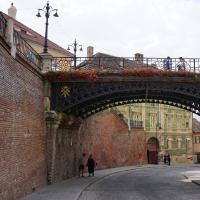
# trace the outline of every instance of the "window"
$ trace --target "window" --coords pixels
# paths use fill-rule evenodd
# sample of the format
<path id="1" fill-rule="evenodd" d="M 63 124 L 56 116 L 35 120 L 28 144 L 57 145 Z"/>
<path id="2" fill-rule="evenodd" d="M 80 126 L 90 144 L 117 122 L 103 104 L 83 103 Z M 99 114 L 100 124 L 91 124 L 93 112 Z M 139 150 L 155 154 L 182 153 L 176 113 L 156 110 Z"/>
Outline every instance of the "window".
<path id="1" fill-rule="evenodd" d="M 199 144 L 200 142 L 200 136 L 195 136 L 194 144 L 195 142 L 195 144 Z"/>
<path id="2" fill-rule="evenodd" d="M 168 138 L 167 143 L 167 145 L 168 149 L 172 149 L 172 138 Z"/>
<path id="3" fill-rule="evenodd" d="M 182 138 L 177 138 L 178 148 L 179 149 L 183 148 L 182 147 Z"/>

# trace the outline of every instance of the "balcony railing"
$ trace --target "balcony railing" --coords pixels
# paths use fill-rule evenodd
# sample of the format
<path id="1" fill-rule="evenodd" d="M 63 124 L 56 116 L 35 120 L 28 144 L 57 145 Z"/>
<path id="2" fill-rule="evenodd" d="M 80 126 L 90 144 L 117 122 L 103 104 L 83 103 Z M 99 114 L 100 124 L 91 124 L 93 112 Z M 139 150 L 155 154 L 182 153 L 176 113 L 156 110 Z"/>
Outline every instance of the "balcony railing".
<path id="1" fill-rule="evenodd" d="M 1 12 L 0 14 L 0 36 L 4 38 L 5 40 L 6 38 L 6 26 L 7 22 L 3 15 L 2 14 Z"/>
<path id="2" fill-rule="evenodd" d="M 200 58 L 145 58 L 139 59 L 132 57 L 98 57 L 94 56 L 94 57 L 55 57 L 53 58 L 51 67 L 52 71 L 64 71 L 82 69 L 94 68 L 97 69 L 112 69 L 112 71 L 116 72 L 121 70 L 124 68 L 143 67 L 147 67 L 156 68 L 162 70 L 167 70 L 176 71 L 183 70 L 198 73 L 200 72 Z M 73 61 L 76 59 L 76 62 Z"/>
<path id="3" fill-rule="evenodd" d="M 16 46 L 17 53 L 22 57 L 28 62 L 32 64 L 38 68 L 39 69 L 41 69 L 42 58 L 41 57 L 31 46 L 27 43 L 17 31 L 14 31 L 14 43 Z"/>
<path id="4" fill-rule="evenodd" d="M 24 59 L 28 62 L 32 64 L 36 67 L 40 69 L 41 69 L 42 59 L 40 55 L 28 44 L 18 32 L 14 30 L 13 39 L 15 41 L 13 41 L 16 46 L 17 53 Z M 0 36 L 6 40 L 6 31 L 7 21 L 4 17 L 2 13 L 0 13 Z"/>

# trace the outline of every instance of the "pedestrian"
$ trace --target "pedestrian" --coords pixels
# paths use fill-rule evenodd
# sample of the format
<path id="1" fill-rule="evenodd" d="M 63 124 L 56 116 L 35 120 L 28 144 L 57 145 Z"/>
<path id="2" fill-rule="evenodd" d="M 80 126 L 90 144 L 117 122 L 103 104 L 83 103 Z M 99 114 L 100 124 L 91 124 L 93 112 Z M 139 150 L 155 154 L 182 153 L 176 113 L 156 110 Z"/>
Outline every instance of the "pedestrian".
<path id="1" fill-rule="evenodd" d="M 165 152 L 164 157 L 164 164 L 168 163 L 167 162 L 167 156 Z"/>
<path id="2" fill-rule="evenodd" d="M 89 177 L 90 175 L 94 176 L 94 174 L 95 162 L 92 155 L 93 154 L 90 154 L 87 162 L 88 171 Z"/>
<path id="3" fill-rule="evenodd" d="M 178 71 L 185 70 L 185 59 L 181 57 L 179 58 L 179 62 L 177 66 Z"/>
<path id="4" fill-rule="evenodd" d="M 84 177 L 83 172 L 84 174 L 84 163 L 85 153 L 83 153 L 79 159 L 79 177 Z"/>
<path id="5" fill-rule="evenodd" d="M 169 153 L 167 157 L 168 161 L 168 165 L 170 166 L 171 162 L 170 154 Z"/>
<path id="6" fill-rule="evenodd" d="M 164 69 L 167 70 L 171 70 L 172 68 L 172 60 L 169 56 L 165 59 L 164 60 Z"/>

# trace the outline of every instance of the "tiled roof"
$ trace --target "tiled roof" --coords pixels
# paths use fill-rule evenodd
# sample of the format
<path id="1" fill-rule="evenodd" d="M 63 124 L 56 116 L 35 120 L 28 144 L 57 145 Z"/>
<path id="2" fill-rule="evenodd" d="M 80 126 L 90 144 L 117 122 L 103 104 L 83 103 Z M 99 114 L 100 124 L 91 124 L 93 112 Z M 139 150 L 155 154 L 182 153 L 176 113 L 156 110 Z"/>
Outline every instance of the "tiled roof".
<path id="1" fill-rule="evenodd" d="M 0 11 L 0 12 L 5 18 L 7 20 L 11 18 L 13 19 L 14 23 L 14 29 L 19 32 L 22 37 L 28 42 L 29 41 L 33 43 L 37 44 L 41 46 L 43 46 L 44 41 L 44 37 L 30 28 L 21 23 L 15 19 L 14 19 L 6 14 Z M 72 56 L 73 54 L 53 42 L 49 40 L 48 41 L 48 47 L 51 49 L 63 54 L 66 54 L 66 56 Z"/>
<path id="2" fill-rule="evenodd" d="M 137 62 L 137 61 L 121 57 L 118 57 L 102 53 L 99 52 L 99 53 L 94 54 L 91 58 L 80 63 L 77 67 L 78 68 L 85 68 L 83 69 L 92 68 L 109 68 L 113 70 L 119 70 L 120 68 L 127 67 L 141 67 L 145 66 L 140 62 Z"/>

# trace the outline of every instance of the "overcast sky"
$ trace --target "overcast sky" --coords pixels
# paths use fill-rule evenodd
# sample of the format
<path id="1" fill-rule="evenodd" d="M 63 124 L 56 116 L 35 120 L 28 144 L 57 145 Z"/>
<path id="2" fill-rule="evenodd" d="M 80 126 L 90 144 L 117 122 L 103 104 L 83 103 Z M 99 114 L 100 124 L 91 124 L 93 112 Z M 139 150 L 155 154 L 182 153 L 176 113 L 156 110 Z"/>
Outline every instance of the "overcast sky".
<path id="1" fill-rule="evenodd" d="M 50 0 L 50 5 L 54 8 L 58 9 L 59 18 L 51 16 L 49 20 L 49 39 L 67 49 L 67 45 L 72 43 L 76 37 L 79 43 L 82 44 L 85 51 L 79 56 L 86 54 L 86 47 L 90 45 L 94 46 L 96 52 L 101 52 L 119 56 L 132 56 L 138 52 L 142 53 L 147 57 L 164 57 L 168 56 L 175 57 L 200 57 L 200 0 Z M 5 14 L 12 1 L 18 10 L 17 15 L 17 20 L 23 23 L 44 36 L 45 22 L 44 12 L 42 18 L 36 18 L 37 8 L 43 8 L 46 4 L 47 0 L 36 0 L 32 1 L 24 0 L 1 0 L 0 8 Z"/>

